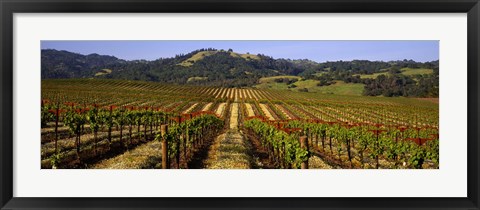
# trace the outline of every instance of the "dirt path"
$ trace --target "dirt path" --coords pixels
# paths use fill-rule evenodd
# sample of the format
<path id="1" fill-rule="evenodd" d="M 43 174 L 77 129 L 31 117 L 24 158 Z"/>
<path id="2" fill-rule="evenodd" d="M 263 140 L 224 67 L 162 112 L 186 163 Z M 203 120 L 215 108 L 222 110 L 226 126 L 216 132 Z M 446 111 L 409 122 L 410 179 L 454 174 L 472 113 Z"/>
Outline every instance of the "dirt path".
<path id="1" fill-rule="evenodd" d="M 251 158 L 249 154 L 249 150 L 244 135 L 240 132 L 238 128 L 239 114 L 239 103 L 232 103 L 230 110 L 230 122 L 229 129 L 224 133 L 223 133 L 216 138 L 208 154 L 208 158 L 204 161 L 205 168 L 212 169 L 246 169 L 250 168 Z"/>

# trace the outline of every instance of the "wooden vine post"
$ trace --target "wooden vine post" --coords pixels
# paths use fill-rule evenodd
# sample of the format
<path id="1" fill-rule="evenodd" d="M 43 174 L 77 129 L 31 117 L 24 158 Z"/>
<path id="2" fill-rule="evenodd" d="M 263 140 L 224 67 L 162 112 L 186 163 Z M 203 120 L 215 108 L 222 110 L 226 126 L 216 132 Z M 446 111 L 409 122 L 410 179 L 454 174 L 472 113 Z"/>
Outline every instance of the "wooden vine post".
<path id="1" fill-rule="evenodd" d="M 180 168 L 180 156 L 181 152 L 180 147 L 180 142 L 182 137 L 182 133 L 180 133 L 180 134 L 177 141 L 176 142 L 175 141 L 177 150 L 175 155 L 176 155 L 177 170 L 178 169 Z M 180 126 L 182 122 L 182 118 L 180 114 L 178 117 L 178 125 Z"/>
<path id="2" fill-rule="evenodd" d="M 379 128 L 383 126 L 383 124 L 380 124 L 378 123 L 374 125 L 377 128 L 372 130 L 367 130 L 375 134 L 376 138 L 375 144 L 375 148 L 378 149 L 380 147 L 379 142 L 379 134 L 383 133 L 381 132 L 385 132 L 387 131 Z M 375 161 L 376 163 L 375 168 L 378 169 L 379 169 L 379 154 L 376 154 L 375 157 Z"/>
<path id="3" fill-rule="evenodd" d="M 59 114 L 59 106 L 57 105 L 55 112 L 55 154 L 58 154 L 58 130 Z"/>
<path id="4" fill-rule="evenodd" d="M 282 158 L 282 164 L 283 168 L 288 168 L 286 160 L 287 153 L 286 152 L 286 145 L 284 141 L 284 137 L 282 135 L 281 147 L 283 151 Z"/>
<path id="5" fill-rule="evenodd" d="M 149 107 L 147 106 L 146 105 L 145 110 L 144 117 L 145 115 L 144 122 L 144 141 L 147 142 L 148 140 L 147 135 L 148 119 L 148 111 Z"/>
<path id="6" fill-rule="evenodd" d="M 186 131 L 184 143 L 184 155 L 186 161 L 187 159 L 187 143 L 190 142 L 190 135 L 189 126 L 187 122 L 186 127 Z M 190 112 L 189 116 L 189 120 L 192 120 L 193 118 L 193 116 Z M 190 145 L 189 150 L 189 154 L 191 154 L 192 150 L 191 152 L 192 145 Z"/>
<path id="7" fill-rule="evenodd" d="M 308 141 L 307 136 L 301 136 L 300 139 L 300 144 L 301 148 L 307 151 L 308 151 Z M 301 169 L 308 169 L 308 158 L 303 162 L 301 164 Z"/>
<path id="8" fill-rule="evenodd" d="M 168 161 L 168 143 L 166 137 L 166 135 L 168 131 L 168 126 L 167 124 L 164 124 L 162 125 L 161 126 L 162 145 L 162 169 L 167 169 L 169 168 Z"/>
<path id="9" fill-rule="evenodd" d="M 113 107 L 111 104 L 109 107 L 109 118 L 108 133 L 108 142 L 111 143 L 111 138 L 113 119 L 112 117 Z"/>

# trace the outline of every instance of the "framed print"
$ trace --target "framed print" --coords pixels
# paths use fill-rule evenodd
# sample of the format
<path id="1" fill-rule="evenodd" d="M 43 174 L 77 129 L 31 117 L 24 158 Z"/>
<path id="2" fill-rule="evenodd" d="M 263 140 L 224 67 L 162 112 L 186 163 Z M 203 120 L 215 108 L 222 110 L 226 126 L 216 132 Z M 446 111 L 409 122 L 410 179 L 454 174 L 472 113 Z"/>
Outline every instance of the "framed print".
<path id="1" fill-rule="evenodd" d="M 316 208 L 478 209 L 478 11 L 478 1 L 340 1 L 336 2 L 320 1 L 159 1 L 91 1 L 87 2 L 43 1 L 2 1 L 1 114 L 1 209 L 50 209 L 57 208 L 114 209 L 118 208 L 135 209 L 267 209 L 280 208 L 297 209 Z"/>

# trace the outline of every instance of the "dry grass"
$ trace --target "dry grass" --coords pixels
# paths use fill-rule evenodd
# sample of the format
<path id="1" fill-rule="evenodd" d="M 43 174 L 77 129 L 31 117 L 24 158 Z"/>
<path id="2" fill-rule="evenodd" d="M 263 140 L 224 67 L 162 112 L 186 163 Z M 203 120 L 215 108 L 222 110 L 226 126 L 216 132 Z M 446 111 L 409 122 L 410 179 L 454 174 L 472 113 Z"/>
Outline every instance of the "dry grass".
<path id="1" fill-rule="evenodd" d="M 231 129 L 225 133 L 220 135 L 216 138 L 214 143 L 209 152 L 208 158 L 205 162 L 206 168 L 211 169 L 246 169 L 250 168 L 251 159 L 249 154 L 249 150 L 244 139 L 243 135 L 239 132 L 238 127 L 238 116 L 239 107 L 238 103 L 233 103 L 231 107 L 230 123 L 229 127 Z"/>
<path id="2" fill-rule="evenodd" d="M 250 168 L 250 157 L 248 153 L 248 149 L 245 144 L 244 139 L 240 132 L 231 130 L 226 133 L 219 135 L 212 146 L 209 152 L 209 158 L 205 161 L 205 165 L 207 169 L 246 169 Z"/>
<path id="3" fill-rule="evenodd" d="M 195 103 L 191 105 L 187 110 L 183 111 L 183 114 L 187 114 L 191 112 L 199 103 Z"/>
<path id="4" fill-rule="evenodd" d="M 109 159 L 103 160 L 92 166 L 91 168 L 96 169 L 136 169 L 157 168 L 161 168 L 161 141 L 151 141 L 151 142 L 144 144 L 122 154 L 115 157 Z"/>
<path id="5" fill-rule="evenodd" d="M 199 81 L 203 81 L 208 79 L 208 77 L 190 77 L 189 79 L 188 77 L 187 83 L 190 82 Z"/>
<path id="6" fill-rule="evenodd" d="M 110 69 L 102 69 L 101 71 L 96 73 L 95 76 L 100 76 L 112 73 L 112 70 Z"/>
<path id="7" fill-rule="evenodd" d="M 247 113 L 248 117 L 250 117 L 255 116 L 253 108 L 251 104 L 247 103 L 245 103 L 245 105 L 247 109 Z"/>
<path id="8" fill-rule="evenodd" d="M 275 104 L 275 106 L 279 111 L 280 109 L 280 112 L 289 120 L 293 118 L 288 114 L 287 113 L 284 107 L 279 104 Z"/>
<path id="9" fill-rule="evenodd" d="M 433 69 L 417 68 L 402 68 L 401 71 L 402 74 L 407 75 L 420 75 L 429 74 L 433 74 Z"/>
<path id="10" fill-rule="evenodd" d="M 264 114 L 265 112 L 266 117 L 270 120 L 275 120 L 275 119 L 270 112 L 267 107 L 266 104 L 259 104 L 259 105 L 262 110 Z"/>
<path id="11" fill-rule="evenodd" d="M 221 103 L 220 105 L 219 103 L 218 109 L 217 107 L 216 113 L 218 116 L 222 116 L 226 105 L 226 103 Z"/>
<path id="12" fill-rule="evenodd" d="M 239 57 L 243 58 L 247 60 L 258 60 L 261 58 L 257 56 L 258 55 L 250 54 L 244 54 L 232 52 L 229 54 L 233 57 Z"/>
<path id="13" fill-rule="evenodd" d="M 216 51 L 202 51 L 197 53 L 191 57 L 177 65 L 185 66 L 186 67 L 191 66 L 196 62 L 199 60 L 203 59 L 204 57 L 212 55 L 218 52 Z"/>
<path id="14" fill-rule="evenodd" d="M 177 65 L 179 65 L 187 67 L 191 66 L 196 62 L 208 56 L 213 55 L 219 52 L 220 51 L 203 51 L 197 53 L 191 57 L 184 61 Z M 250 54 L 244 54 L 232 52 L 230 52 L 230 55 L 233 57 L 240 57 L 245 59 L 246 60 L 257 60 L 261 59 L 256 55 Z"/>
<path id="15" fill-rule="evenodd" d="M 211 102 L 207 104 L 202 108 L 202 111 L 209 111 L 213 104 L 213 102 Z"/>
<path id="16" fill-rule="evenodd" d="M 322 159 L 316 156 L 313 156 L 309 158 L 309 160 L 308 164 L 310 169 L 332 169 L 333 167 L 324 162 Z"/>
<path id="17" fill-rule="evenodd" d="M 238 119 L 239 113 L 238 115 L 239 107 L 238 103 L 233 103 L 231 109 L 230 121 L 230 125 L 229 128 L 232 129 L 238 129 Z"/>

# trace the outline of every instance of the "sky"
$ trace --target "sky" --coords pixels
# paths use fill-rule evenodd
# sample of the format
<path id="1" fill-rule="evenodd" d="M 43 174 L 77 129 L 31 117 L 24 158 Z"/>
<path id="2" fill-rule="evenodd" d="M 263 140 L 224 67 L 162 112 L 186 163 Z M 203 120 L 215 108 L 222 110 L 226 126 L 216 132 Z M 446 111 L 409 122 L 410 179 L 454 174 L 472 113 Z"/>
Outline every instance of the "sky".
<path id="1" fill-rule="evenodd" d="M 228 50 L 229 48 L 238 53 L 263 54 L 275 58 L 308 59 L 319 62 L 344 60 L 342 61 L 359 60 L 384 61 L 411 59 L 420 62 L 439 60 L 439 42 L 435 40 L 403 41 L 305 41 L 192 41 L 166 41 L 150 40 L 106 41 L 85 41 L 81 41 L 41 41 L 41 49 L 49 49 L 64 50 L 85 55 L 95 53 L 102 55 L 109 55 L 126 60 L 136 60 L 140 59 L 151 60 L 155 60 L 161 58 L 173 57 L 178 54 L 186 54 L 192 51 L 203 48 L 211 48 Z"/>

